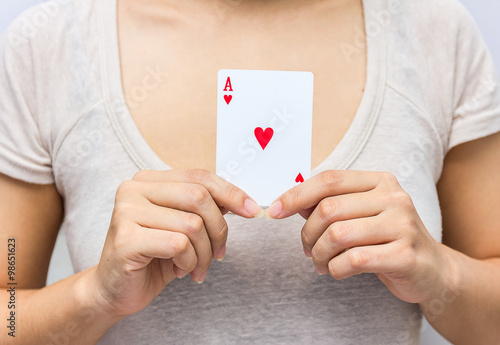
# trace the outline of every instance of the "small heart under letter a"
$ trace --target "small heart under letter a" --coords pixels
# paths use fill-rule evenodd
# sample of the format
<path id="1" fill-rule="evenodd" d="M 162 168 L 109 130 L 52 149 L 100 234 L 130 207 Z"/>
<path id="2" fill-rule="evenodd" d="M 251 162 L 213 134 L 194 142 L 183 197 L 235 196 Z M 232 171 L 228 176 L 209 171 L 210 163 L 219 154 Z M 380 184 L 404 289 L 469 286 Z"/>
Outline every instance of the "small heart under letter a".
<path id="1" fill-rule="evenodd" d="M 264 150 L 272 138 L 274 134 L 274 132 L 272 128 L 266 128 L 264 131 L 261 127 L 257 127 L 254 131 L 255 136 L 257 140 L 262 148 Z"/>
<path id="2" fill-rule="evenodd" d="M 224 95 L 224 99 L 228 106 L 231 101 L 233 97 L 231 96 L 233 95 Z"/>

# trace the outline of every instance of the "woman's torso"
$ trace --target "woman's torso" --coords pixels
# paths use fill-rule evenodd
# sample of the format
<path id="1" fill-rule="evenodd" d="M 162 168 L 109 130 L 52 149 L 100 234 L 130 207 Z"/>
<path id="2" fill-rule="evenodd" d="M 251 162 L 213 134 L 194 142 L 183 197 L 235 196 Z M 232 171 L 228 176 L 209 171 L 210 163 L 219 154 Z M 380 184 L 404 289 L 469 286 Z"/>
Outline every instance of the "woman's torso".
<path id="1" fill-rule="evenodd" d="M 424 15 L 433 2 L 428 0 L 422 2 L 364 1 L 364 21 L 358 2 L 348 7 L 350 21 L 346 25 L 337 9 L 315 9 L 318 22 L 306 21 L 309 8 L 297 19 L 290 13 L 269 20 L 272 27 L 237 29 L 230 12 L 236 1 L 216 1 L 213 6 L 222 6 L 222 14 L 211 15 L 214 22 L 207 26 L 196 24 L 175 10 L 158 13 L 159 21 L 132 19 L 119 31 L 122 37 L 127 37 L 127 30 L 141 34 L 118 47 L 116 0 L 82 0 L 59 5 L 59 14 L 36 32 L 29 49 L 40 63 L 35 66 L 41 101 L 37 112 L 49 120 L 38 123 L 51 155 L 51 167 L 57 188 L 65 200 L 64 227 L 75 272 L 98 264 L 109 223 L 117 186 L 141 169 L 201 167 L 213 170 L 215 149 L 215 94 L 217 70 L 221 68 L 307 70 L 315 72 L 315 90 L 313 148 L 313 174 L 329 169 L 385 170 L 394 173 L 411 197 L 425 225 L 435 239 L 441 240 L 441 221 L 435 183 L 439 177 L 450 130 L 454 73 L 455 44 L 448 44 L 449 34 L 436 35 L 429 27 L 446 28 L 447 32 L 458 32 L 454 6 L 446 5 L 449 12 L 437 11 L 428 18 Z M 420 324 L 419 305 L 404 303 L 393 296 L 375 275 L 363 275 L 340 281 L 314 273 L 311 260 L 303 255 L 299 236 L 304 219 L 296 216 L 283 221 L 247 220 L 228 214 L 229 233 L 226 259 L 222 262 L 213 262 L 206 280 L 201 286 L 187 278 L 170 283 L 149 307 L 115 325 L 102 340 L 102 344 L 239 344 L 243 343 L 272 344 L 308 343 L 329 344 L 417 344 Z M 366 53 L 357 25 L 361 22 L 367 33 Z M 175 137 L 179 135 L 186 145 L 180 150 Z M 144 79 L 158 86 L 145 88 Z M 222 42 L 217 42 L 214 32 L 223 36 Z M 147 91 L 133 95 L 134 88 Z M 231 49 L 224 46 L 223 42 L 231 42 Z M 260 35 L 258 40 L 252 38 L 256 31 Z M 232 30 L 242 36 L 230 36 Z"/>

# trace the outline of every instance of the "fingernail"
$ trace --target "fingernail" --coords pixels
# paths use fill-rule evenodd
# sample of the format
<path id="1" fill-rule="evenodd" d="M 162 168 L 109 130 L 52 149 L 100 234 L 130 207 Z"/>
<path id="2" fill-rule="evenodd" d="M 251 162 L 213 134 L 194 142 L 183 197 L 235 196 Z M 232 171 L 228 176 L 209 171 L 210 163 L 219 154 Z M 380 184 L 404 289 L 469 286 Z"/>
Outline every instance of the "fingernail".
<path id="1" fill-rule="evenodd" d="M 321 272 L 320 271 L 314 264 L 314 268 L 316 272 L 320 275 L 325 275 Z"/>
<path id="2" fill-rule="evenodd" d="M 265 212 L 262 208 L 259 213 L 255 216 L 255 218 L 260 219 L 264 217 L 265 216 Z"/>
<path id="3" fill-rule="evenodd" d="M 219 249 L 215 255 L 216 260 L 221 261 L 224 259 L 226 250 L 226 245 L 225 245 L 220 249 Z"/>
<path id="4" fill-rule="evenodd" d="M 267 209 L 266 213 L 266 217 L 267 216 L 273 219 L 277 218 L 282 212 L 282 202 L 279 200 L 275 202 Z"/>
<path id="5" fill-rule="evenodd" d="M 244 206 L 247 212 L 249 212 L 252 216 L 256 217 L 257 216 L 263 211 L 262 209 L 256 202 L 249 198 L 247 198 L 244 203 Z"/>
<path id="6" fill-rule="evenodd" d="M 207 277 L 207 273 L 209 272 L 205 272 L 202 276 L 200 276 L 198 281 L 195 281 L 199 284 L 202 284 L 206 278 Z"/>
<path id="7" fill-rule="evenodd" d="M 312 255 L 310 251 L 309 251 L 304 247 L 303 246 L 303 250 L 306 256 L 308 257 L 312 257 Z"/>

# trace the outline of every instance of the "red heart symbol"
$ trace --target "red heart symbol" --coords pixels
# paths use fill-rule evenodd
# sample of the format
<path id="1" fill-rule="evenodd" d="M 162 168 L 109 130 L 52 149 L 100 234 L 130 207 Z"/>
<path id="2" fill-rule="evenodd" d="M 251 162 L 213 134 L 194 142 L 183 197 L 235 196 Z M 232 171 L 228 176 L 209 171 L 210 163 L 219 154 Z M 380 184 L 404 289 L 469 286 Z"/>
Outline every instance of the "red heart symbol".
<path id="1" fill-rule="evenodd" d="M 304 179 L 302 175 L 300 174 L 302 173 L 299 173 L 296 178 L 295 181 L 297 183 L 303 183 L 304 181 Z"/>
<path id="2" fill-rule="evenodd" d="M 224 99 L 229 106 L 229 102 L 230 103 L 232 99 L 232 95 L 224 95 Z"/>
<path id="3" fill-rule="evenodd" d="M 254 131 L 255 136 L 262 148 L 264 150 L 272 138 L 274 133 L 273 129 L 271 128 L 266 128 L 265 130 L 261 129 L 263 128 L 257 127 Z"/>

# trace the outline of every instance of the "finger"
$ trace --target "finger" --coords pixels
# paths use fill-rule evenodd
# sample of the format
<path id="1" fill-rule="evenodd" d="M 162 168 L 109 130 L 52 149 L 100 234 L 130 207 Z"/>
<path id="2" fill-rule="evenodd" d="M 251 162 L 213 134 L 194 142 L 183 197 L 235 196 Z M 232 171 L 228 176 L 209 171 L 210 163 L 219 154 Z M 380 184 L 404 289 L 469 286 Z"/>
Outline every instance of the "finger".
<path id="1" fill-rule="evenodd" d="M 328 274 L 328 264 L 331 259 L 341 254 L 347 249 L 358 247 L 388 243 L 397 239 L 397 229 L 391 228 L 387 228 L 386 222 L 379 216 L 339 221 L 330 225 L 317 241 L 311 251 L 314 264 L 316 268 L 321 274 Z"/>
<path id="2" fill-rule="evenodd" d="M 142 256 L 147 260 L 148 265 L 152 258 L 168 259 L 172 259 L 173 263 L 179 268 L 184 275 L 194 270 L 197 264 L 197 256 L 195 250 L 187 236 L 181 233 L 161 230 L 159 229 L 142 228 L 144 231 L 134 238 L 134 247 L 137 253 Z M 138 259 L 133 256 L 130 260 L 136 261 Z"/>
<path id="3" fill-rule="evenodd" d="M 223 216 L 208 190 L 202 185 L 186 183 L 158 182 L 133 182 L 137 185 L 138 193 L 141 193 L 147 200 L 156 205 L 196 214 L 202 218 L 202 222 L 193 218 L 185 220 L 189 228 L 187 231 L 195 237 L 201 231 L 205 229 L 210 240 L 212 254 L 208 257 L 222 258 L 224 254 L 223 250 L 226 243 L 228 226 Z"/>
<path id="4" fill-rule="evenodd" d="M 229 211 L 223 207 L 218 206 L 220 211 L 222 215 L 226 215 Z"/>
<path id="5" fill-rule="evenodd" d="M 347 194 L 326 198 L 321 201 L 314 210 L 302 229 L 301 235 L 304 248 L 307 252 L 310 252 L 320 237 L 332 223 L 344 220 L 373 216 L 377 215 L 385 209 L 385 203 L 380 199 L 380 195 L 373 191 L 359 193 Z"/>
<path id="6" fill-rule="evenodd" d="M 314 210 L 315 208 L 315 206 L 314 206 L 312 207 L 311 207 L 305 210 L 299 211 L 299 213 L 303 218 L 307 220 L 310 216 Z"/>
<path id="7" fill-rule="evenodd" d="M 198 259 L 196 268 L 191 273 L 192 279 L 198 282 L 203 281 L 209 268 L 213 256 L 212 251 L 211 242 L 206 229 L 203 219 L 197 214 L 177 210 L 171 208 L 161 207 L 147 201 L 145 206 L 139 206 L 137 210 L 131 218 L 131 220 L 144 227 L 164 230 L 183 233 L 188 237 L 194 248 Z"/>
<path id="8" fill-rule="evenodd" d="M 198 169 L 193 170 L 170 170 L 162 171 L 144 170 L 138 173 L 134 176 L 134 180 L 146 180 L 162 182 L 168 182 L 191 183 L 203 185 L 210 193 L 218 206 L 246 218 L 253 218 L 257 216 L 263 216 L 264 212 L 253 199 L 248 196 L 244 191 L 216 175 L 206 170 Z"/>
<path id="9" fill-rule="evenodd" d="M 395 241 L 387 244 L 359 247 L 353 248 L 335 257 L 329 262 L 328 266 L 330 274 L 336 279 L 344 279 L 362 273 L 392 273 L 403 272 L 405 268 L 414 267 L 414 259 L 403 250 L 399 242 Z"/>
<path id="10" fill-rule="evenodd" d="M 279 197 L 271 206 L 266 213 L 269 217 L 277 219 L 282 219 L 315 206 L 323 199 L 327 197 L 350 193 L 365 192 L 374 189 L 383 177 L 383 173 L 375 172 L 353 171 L 346 170 L 342 171 L 329 170 L 318 174 L 289 190 Z"/>

